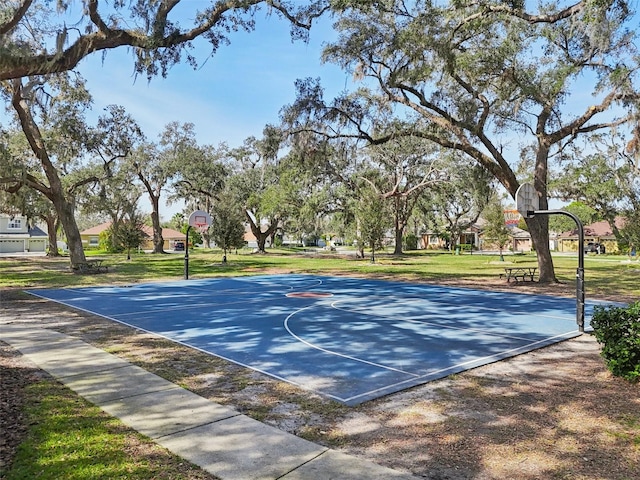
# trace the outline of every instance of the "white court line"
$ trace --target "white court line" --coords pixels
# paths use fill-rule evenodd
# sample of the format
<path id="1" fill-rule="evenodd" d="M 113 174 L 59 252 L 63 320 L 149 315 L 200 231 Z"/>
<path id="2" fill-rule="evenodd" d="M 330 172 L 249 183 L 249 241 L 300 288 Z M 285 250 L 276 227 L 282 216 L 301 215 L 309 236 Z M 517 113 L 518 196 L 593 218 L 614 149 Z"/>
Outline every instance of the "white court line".
<path id="1" fill-rule="evenodd" d="M 420 375 L 387 366 L 352 356 L 333 351 L 319 346 L 305 340 L 294 333 L 289 327 L 289 320 L 296 314 L 308 309 L 318 306 L 314 304 L 309 306 L 298 309 L 287 316 L 283 323 L 284 327 L 291 336 L 300 342 L 312 348 L 332 355 L 362 363 L 387 370 L 393 371 L 412 376 L 417 377 Z"/>
<path id="2" fill-rule="evenodd" d="M 390 384 L 346 398 L 331 394 L 321 389 L 320 391 L 323 395 L 341 402 L 345 403 L 392 389 L 397 392 L 397 387 L 407 384 L 415 385 L 421 383 L 416 381 L 460 368 L 466 365 L 485 361 L 490 364 L 491 359 L 497 359 L 506 358 L 505 355 L 529 351 L 535 346 L 554 339 L 574 336 L 575 332 L 570 332 L 545 339 L 488 356 L 474 359 L 458 364 L 424 374 L 409 373 L 395 368 L 378 364 L 354 357 L 342 354 L 316 346 L 302 339 L 293 333 L 288 327 L 288 320 L 297 313 L 318 306 L 314 304 L 300 309 L 290 314 L 285 321 L 287 330 L 293 337 L 312 348 L 334 355 L 380 368 L 411 376 L 406 380 Z M 68 303 L 62 300 L 58 300 L 46 297 L 32 291 L 27 292 L 37 297 L 105 318 L 130 327 L 138 331 L 146 332 L 185 346 L 253 370 L 285 382 L 296 385 L 306 390 L 317 391 L 309 388 L 306 385 L 261 369 L 198 347 L 163 334 L 134 325 L 121 320 L 74 305 Z M 247 303 L 245 302 L 233 302 L 237 303 Z"/>
<path id="3" fill-rule="evenodd" d="M 415 382 L 418 378 L 422 379 L 437 375 L 444 377 L 443 373 L 449 371 L 462 368 L 464 366 L 480 362 L 484 362 L 480 365 L 485 365 L 501 359 L 511 358 L 519 353 L 524 353 L 535 349 L 535 345 L 537 345 L 557 339 L 574 337 L 577 331 L 572 332 L 568 332 L 544 339 L 525 345 L 484 357 L 480 357 L 464 362 L 417 376 L 417 378 L 412 378 L 391 384 L 350 397 L 345 400 L 347 402 L 360 398 L 371 395 L 391 389 L 395 392 L 396 388 L 404 384 Z"/>
<path id="4" fill-rule="evenodd" d="M 251 283 L 251 288 L 244 289 L 229 288 L 214 290 L 210 282 L 200 286 L 189 284 L 185 281 L 158 282 L 122 285 L 111 285 L 80 287 L 76 287 L 62 290 L 71 291 L 83 291 L 98 296 L 106 296 L 111 295 L 120 290 L 124 293 L 131 291 L 139 291 L 140 287 L 150 294 L 155 293 L 160 294 L 163 289 L 172 288 L 178 291 L 188 290 L 206 293 L 212 295 L 220 295 L 230 293 L 241 295 L 250 295 L 259 292 L 269 291 L 275 287 L 276 292 L 280 292 L 282 287 L 287 290 L 296 290 L 316 287 L 322 284 L 323 280 L 317 279 L 312 281 L 308 280 L 299 280 L 303 285 L 293 285 L 273 282 L 247 281 L 244 279 L 252 279 L 258 277 L 233 277 L 233 279 L 244 278 L 238 282 Z M 206 278 L 194 280 L 194 283 L 201 282 L 220 281 L 226 278 Z M 102 292 L 98 290 L 112 290 L 110 291 Z"/>

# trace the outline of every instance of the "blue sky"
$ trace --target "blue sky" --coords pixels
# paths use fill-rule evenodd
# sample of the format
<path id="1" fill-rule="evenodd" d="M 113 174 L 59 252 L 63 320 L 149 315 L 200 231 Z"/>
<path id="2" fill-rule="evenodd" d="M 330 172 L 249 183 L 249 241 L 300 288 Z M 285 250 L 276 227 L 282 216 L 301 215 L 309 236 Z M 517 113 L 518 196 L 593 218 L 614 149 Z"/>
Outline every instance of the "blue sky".
<path id="1" fill-rule="evenodd" d="M 98 115 L 107 104 L 121 104 L 134 117 L 150 140 L 154 140 L 166 124 L 172 121 L 193 122 L 200 144 L 217 144 L 224 141 L 231 146 L 240 145 L 247 136 L 261 136 L 265 124 L 278 122 L 278 113 L 281 108 L 295 99 L 294 81 L 298 78 L 321 77 L 329 99 L 349 85 L 351 76 L 333 65 L 322 65 L 320 59 L 322 45 L 334 37 L 330 19 L 325 19 L 311 30 L 310 42 L 292 41 L 289 32 L 289 25 L 275 16 L 266 17 L 258 13 L 255 32 L 234 32 L 230 45 L 221 47 L 213 57 L 208 58 L 208 43 L 204 40 L 199 41 L 196 55 L 202 66 L 196 70 L 185 64 L 178 65 L 170 70 L 167 78 L 157 77 L 148 82 L 146 77 L 133 78 L 133 54 L 122 48 L 108 52 L 104 61 L 100 55 L 93 55 L 81 62 L 79 70 L 87 80 L 89 89 L 94 97 L 94 110 Z"/>

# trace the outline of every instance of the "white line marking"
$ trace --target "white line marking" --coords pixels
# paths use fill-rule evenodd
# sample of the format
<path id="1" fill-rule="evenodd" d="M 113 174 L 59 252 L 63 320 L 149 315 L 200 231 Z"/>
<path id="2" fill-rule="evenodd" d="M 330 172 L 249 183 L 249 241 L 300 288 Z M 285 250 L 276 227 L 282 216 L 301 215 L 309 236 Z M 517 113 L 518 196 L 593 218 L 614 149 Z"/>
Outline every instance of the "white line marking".
<path id="1" fill-rule="evenodd" d="M 295 334 L 289 327 L 289 320 L 295 315 L 305 310 L 316 307 L 315 304 L 296 310 L 287 316 L 283 323 L 284 327 L 291 336 L 300 342 L 312 348 L 332 355 L 362 363 L 387 370 L 393 371 L 412 376 L 418 377 L 420 375 L 408 372 L 395 368 L 372 362 L 353 356 L 347 355 L 324 348 L 307 341 Z"/>
<path id="2" fill-rule="evenodd" d="M 161 333 L 143 328 L 120 320 L 107 315 L 101 314 L 57 300 L 45 297 L 29 291 L 28 293 L 40 298 L 67 306 L 88 313 L 93 314 L 129 327 L 139 331 L 145 332 L 171 341 L 210 355 L 217 357 L 235 364 L 258 372 L 287 383 L 295 385 L 305 390 L 315 392 L 319 392 L 323 395 L 341 402 L 346 403 L 344 398 L 328 393 L 323 390 L 314 390 L 292 380 L 261 369 L 251 365 L 205 350 L 201 348 L 170 337 Z"/>
<path id="3" fill-rule="evenodd" d="M 520 352 L 525 353 L 535 349 L 534 346 L 540 344 L 562 338 L 571 338 L 580 332 L 573 331 L 546 338 L 529 344 L 520 346 L 512 349 L 503 351 L 486 357 L 481 357 L 437 370 L 421 375 L 416 378 L 409 379 L 372 390 L 347 398 L 347 402 L 363 397 L 394 388 L 393 392 L 397 391 L 395 388 L 404 384 L 415 382 L 417 378 L 424 379 L 435 375 L 446 376 L 442 375 L 444 372 L 460 368 L 470 364 L 482 362 L 479 366 L 492 363 L 491 359 L 497 360 L 511 358 Z"/>

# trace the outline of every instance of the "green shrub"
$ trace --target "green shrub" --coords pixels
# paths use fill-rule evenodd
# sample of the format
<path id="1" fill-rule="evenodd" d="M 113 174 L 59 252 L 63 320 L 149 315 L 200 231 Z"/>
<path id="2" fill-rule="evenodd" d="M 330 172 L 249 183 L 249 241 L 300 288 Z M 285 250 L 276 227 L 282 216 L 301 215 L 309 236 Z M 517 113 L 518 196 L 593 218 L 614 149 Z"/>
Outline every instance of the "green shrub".
<path id="1" fill-rule="evenodd" d="M 615 375 L 626 379 L 632 382 L 640 381 L 640 302 L 635 302 L 626 307 L 617 307 L 613 306 L 605 307 L 595 307 L 591 324 L 598 342 L 603 345 L 601 353 L 610 371 Z"/>
<path id="2" fill-rule="evenodd" d="M 99 248 L 109 253 L 118 253 L 122 251 L 122 248 L 118 246 L 114 233 L 113 228 L 109 227 L 109 228 L 99 233 Z"/>
<path id="3" fill-rule="evenodd" d="M 403 240 L 404 246 L 403 244 L 404 249 L 409 251 L 412 250 L 417 250 L 418 248 L 418 237 L 414 234 L 410 233 L 405 236 Z"/>

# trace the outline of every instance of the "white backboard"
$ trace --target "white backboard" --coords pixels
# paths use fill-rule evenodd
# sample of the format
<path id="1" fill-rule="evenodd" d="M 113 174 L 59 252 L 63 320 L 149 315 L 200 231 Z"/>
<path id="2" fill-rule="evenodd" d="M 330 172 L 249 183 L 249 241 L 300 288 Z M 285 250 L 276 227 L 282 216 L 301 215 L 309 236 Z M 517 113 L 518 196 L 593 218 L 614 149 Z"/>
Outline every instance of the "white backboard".
<path id="1" fill-rule="evenodd" d="M 539 197 L 533 185 L 529 183 L 525 183 L 519 187 L 516 193 L 516 208 L 523 217 L 527 218 L 532 217 L 528 212 L 539 210 Z"/>
<path id="2" fill-rule="evenodd" d="M 207 228 L 211 224 L 212 220 L 210 215 L 206 212 L 201 210 L 195 210 L 189 217 L 188 224 L 193 227 L 202 228 L 206 226 Z"/>

